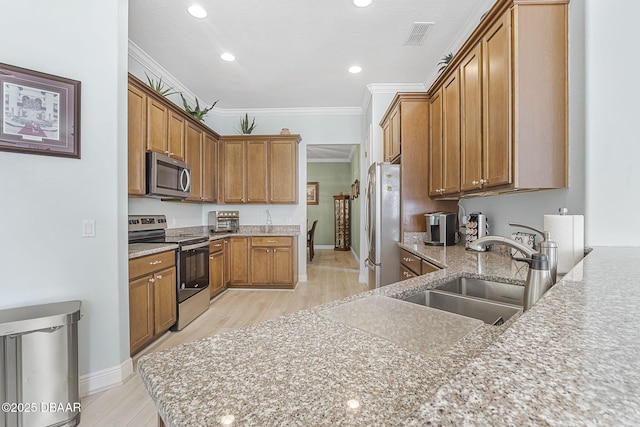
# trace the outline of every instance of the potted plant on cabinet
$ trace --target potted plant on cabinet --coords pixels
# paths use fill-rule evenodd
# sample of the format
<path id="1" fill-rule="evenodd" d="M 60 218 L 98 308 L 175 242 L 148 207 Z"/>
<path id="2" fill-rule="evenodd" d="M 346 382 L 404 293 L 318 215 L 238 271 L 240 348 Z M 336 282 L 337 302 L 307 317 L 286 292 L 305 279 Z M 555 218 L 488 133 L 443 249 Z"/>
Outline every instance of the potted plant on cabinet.
<path id="1" fill-rule="evenodd" d="M 218 100 L 217 100 L 210 106 L 203 109 L 200 106 L 198 100 L 196 96 L 196 104 L 195 108 L 192 108 L 184 97 L 182 93 L 180 93 L 183 103 L 184 109 L 197 120 L 202 121 L 204 120 L 204 116 L 217 104 Z"/>
<path id="2" fill-rule="evenodd" d="M 249 121 L 248 113 L 246 113 L 244 118 L 241 119 L 240 126 L 240 130 L 236 129 L 239 133 L 247 135 L 252 133 L 256 126 L 255 121 L 255 116 L 253 119 L 250 124 Z"/>

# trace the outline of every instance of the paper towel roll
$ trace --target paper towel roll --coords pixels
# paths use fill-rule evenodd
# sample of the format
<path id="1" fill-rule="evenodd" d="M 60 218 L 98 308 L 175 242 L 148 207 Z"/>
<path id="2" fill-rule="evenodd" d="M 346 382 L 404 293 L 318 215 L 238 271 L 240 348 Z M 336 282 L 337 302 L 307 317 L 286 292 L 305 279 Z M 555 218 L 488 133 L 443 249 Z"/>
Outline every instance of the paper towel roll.
<path id="1" fill-rule="evenodd" d="M 558 243 L 558 261 L 557 270 L 558 274 L 565 274 L 584 257 L 584 215 L 544 215 L 544 231 L 550 232 L 550 239 Z"/>

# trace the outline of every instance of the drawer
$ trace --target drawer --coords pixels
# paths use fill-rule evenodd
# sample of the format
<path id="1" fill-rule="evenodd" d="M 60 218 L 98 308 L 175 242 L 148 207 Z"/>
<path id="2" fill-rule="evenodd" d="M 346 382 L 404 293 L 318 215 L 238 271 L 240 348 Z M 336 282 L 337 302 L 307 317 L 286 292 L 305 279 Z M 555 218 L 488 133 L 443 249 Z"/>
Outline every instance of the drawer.
<path id="1" fill-rule="evenodd" d="M 421 269 L 421 258 L 418 257 L 403 249 L 400 249 L 400 257 L 401 264 L 412 271 L 415 275 L 420 275 Z"/>
<path id="2" fill-rule="evenodd" d="M 131 279 L 153 273 L 153 272 L 174 266 L 175 266 L 175 251 L 167 251 L 130 260 L 129 263 L 129 278 Z"/>
<path id="3" fill-rule="evenodd" d="M 422 263 L 421 274 L 425 274 L 436 271 L 440 270 L 440 268 L 424 260 L 422 260 Z"/>
<path id="4" fill-rule="evenodd" d="M 210 254 L 216 253 L 222 251 L 224 247 L 224 240 L 220 239 L 222 240 L 217 240 L 210 242 L 209 249 Z"/>
<path id="5" fill-rule="evenodd" d="M 264 247 L 287 246 L 292 246 L 292 237 L 278 236 L 272 237 L 251 237 L 251 246 L 256 247 Z"/>
<path id="6" fill-rule="evenodd" d="M 400 281 L 412 278 L 417 276 L 414 272 L 407 268 L 403 265 L 401 265 L 400 272 Z"/>

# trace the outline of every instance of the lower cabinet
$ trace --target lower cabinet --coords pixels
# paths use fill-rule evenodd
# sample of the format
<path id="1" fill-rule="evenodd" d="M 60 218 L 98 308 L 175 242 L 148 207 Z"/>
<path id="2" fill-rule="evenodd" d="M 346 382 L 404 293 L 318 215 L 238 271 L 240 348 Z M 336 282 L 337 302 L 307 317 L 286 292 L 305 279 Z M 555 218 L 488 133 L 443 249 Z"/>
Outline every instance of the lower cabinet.
<path id="1" fill-rule="evenodd" d="M 228 287 L 284 288 L 294 288 L 297 282 L 297 247 L 292 236 L 260 236 L 250 238 L 248 249 L 248 266 L 243 270 L 241 266 L 245 258 L 233 255 L 234 247 L 232 242 L 230 242 L 232 254 L 230 270 L 232 278 Z M 245 271 L 246 281 L 244 276 L 239 273 Z M 234 271 L 236 280 L 233 280 Z M 236 248 L 237 253 L 242 252 Z"/>
<path id="2" fill-rule="evenodd" d="M 248 272 L 249 262 L 248 258 L 249 254 L 249 237 L 231 237 L 229 240 L 229 260 L 230 264 L 229 269 L 229 287 L 240 285 L 246 285 L 249 281 L 249 276 Z"/>
<path id="3" fill-rule="evenodd" d="M 401 264 L 400 273 L 400 280 L 406 280 L 424 274 L 439 270 L 440 268 L 417 256 L 403 249 L 400 249 L 400 260 Z"/>
<path id="4" fill-rule="evenodd" d="M 169 251 L 134 259 L 129 261 L 129 317 L 130 339 L 130 354 L 134 355 L 161 334 L 168 330 L 177 320 L 176 282 L 175 251 Z"/>
<path id="5" fill-rule="evenodd" d="M 225 275 L 225 240 L 217 240 L 210 243 L 209 268 L 209 279 L 210 299 L 221 293 L 226 288 Z"/>

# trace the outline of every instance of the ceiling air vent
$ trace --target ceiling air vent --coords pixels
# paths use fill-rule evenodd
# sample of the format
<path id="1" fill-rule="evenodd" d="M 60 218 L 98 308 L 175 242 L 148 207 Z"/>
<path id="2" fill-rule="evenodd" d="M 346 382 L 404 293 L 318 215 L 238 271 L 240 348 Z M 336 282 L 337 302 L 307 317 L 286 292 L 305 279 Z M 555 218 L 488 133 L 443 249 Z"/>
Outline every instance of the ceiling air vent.
<path id="1" fill-rule="evenodd" d="M 419 46 L 423 44 L 425 40 L 430 28 L 436 23 L 432 22 L 414 22 L 409 34 L 404 44 L 406 46 Z"/>

